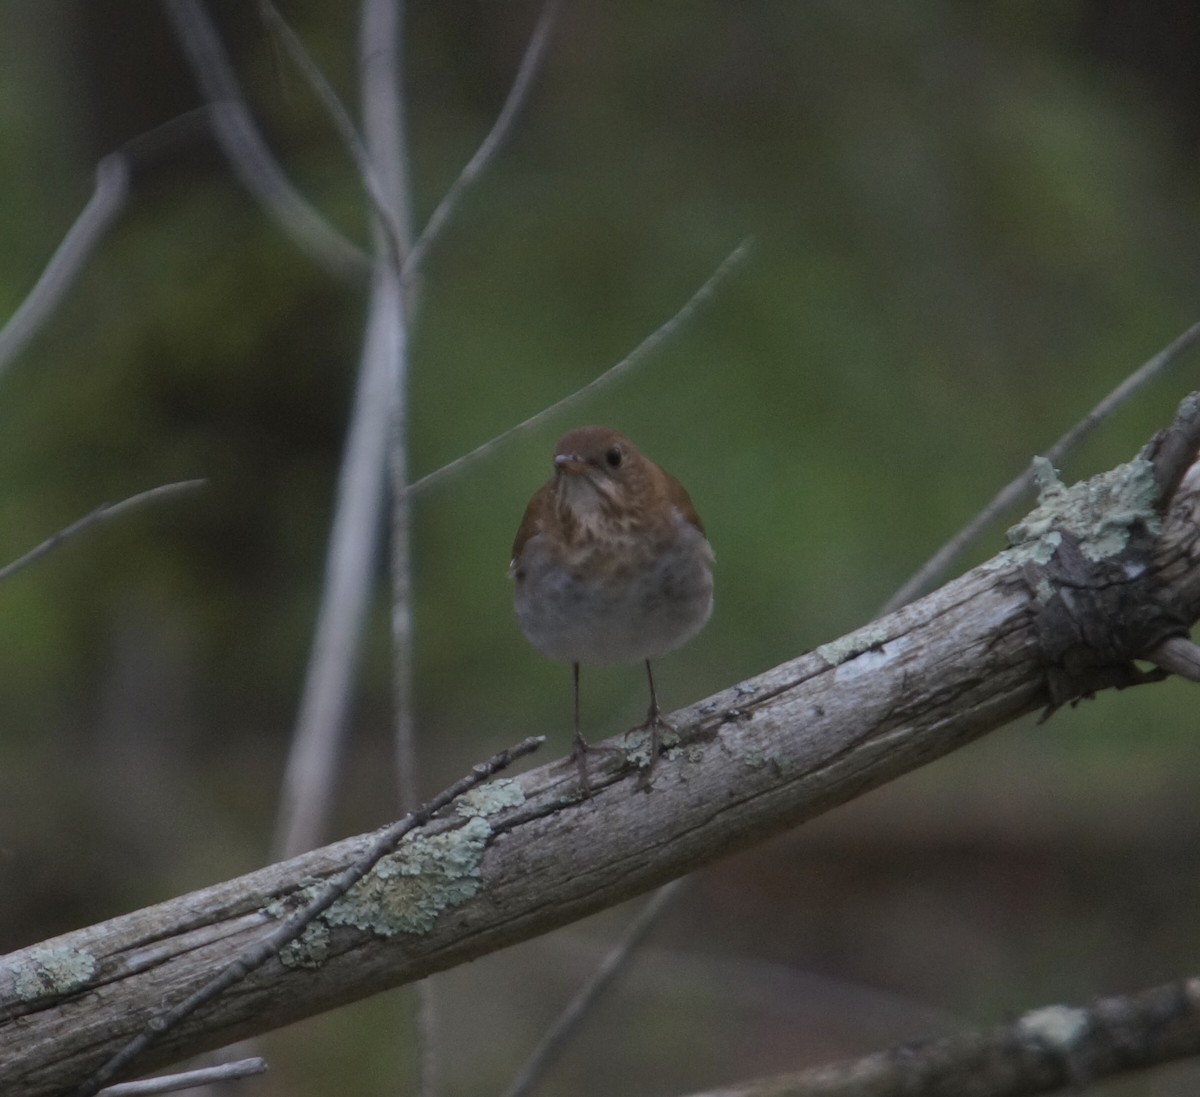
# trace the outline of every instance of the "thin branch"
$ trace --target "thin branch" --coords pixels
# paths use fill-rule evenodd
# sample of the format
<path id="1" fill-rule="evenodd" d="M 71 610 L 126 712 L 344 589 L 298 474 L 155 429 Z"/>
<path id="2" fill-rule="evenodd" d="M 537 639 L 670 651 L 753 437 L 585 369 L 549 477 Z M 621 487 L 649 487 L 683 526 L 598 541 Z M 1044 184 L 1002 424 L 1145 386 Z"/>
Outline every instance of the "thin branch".
<path id="1" fill-rule="evenodd" d="M 565 1044 L 616 977 L 627 965 L 650 932 L 687 884 L 687 877 L 673 881 L 657 890 L 634 919 L 619 942 L 607 955 L 592 975 L 545 1034 L 505 1093 L 503 1097 L 525 1097 L 557 1060 Z"/>
<path id="2" fill-rule="evenodd" d="M 152 1018 L 145 1028 L 77 1089 L 73 1097 L 90 1097 L 121 1072 L 156 1040 L 169 1032 L 198 1010 L 252 973 L 298 938 L 311 923 L 341 898 L 410 832 L 425 825 L 438 812 L 520 758 L 533 752 L 544 742 L 544 737 L 529 737 L 513 747 L 496 754 L 414 811 L 384 829 L 373 841 L 364 854 L 330 881 L 314 900 L 281 923 L 276 929 L 240 955 L 214 978 L 173 1008 Z"/>
<path id="3" fill-rule="evenodd" d="M 402 168 L 389 167 L 395 146 L 381 144 L 377 169 L 340 101 L 293 31 L 268 1 L 259 7 L 325 105 L 354 159 L 373 207 L 372 286 L 354 404 L 341 467 L 320 606 L 301 702 L 287 763 L 274 848 L 277 856 L 288 856 L 313 847 L 320 839 L 329 810 L 339 746 L 360 644 L 379 541 L 383 488 L 395 450 L 393 439 L 403 389 L 407 331 L 398 272 L 407 241 Z M 369 101 L 387 99 L 387 89 L 367 90 L 368 66 L 364 60 L 364 106 L 368 119 L 368 140 L 376 141 L 375 126 L 382 125 L 390 108 L 376 106 L 372 114 Z"/>
<path id="4" fill-rule="evenodd" d="M 365 343 L 361 354 L 354 403 L 340 467 L 319 606 L 303 688 L 282 783 L 281 802 L 272 850 L 278 859 L 315 847 L 323 833 L 337 771 L 338 750 L 376 567 L 388 436 L 394 387 L 385 359 Z"/>
<path id="5" fill-rule="evenodd" d="M 1025 1097 L 1059 1091 L 1089 1092 L 1091 1084 L 1101 1079 L 1197 1055 L 1200 1050 L 1200 978 L 1191 978 L 1132 994 L 1102 998 L 1083 1008 L 1054 1005 L 1032 1010 L 1012 1023 L 931 1040 L 904 1044 L 854 1060 L 832 1063 L 794 1074 L 774 1077 L 698 1094 L 693 1097 L 889 1097 L 962 1097 Z"/>
<path id="6" fill-rule="evenodd" d="M 362 108 L 367 155 L 379 181 L 386 217 L 375 224 L 376 266 L 369 321 L 369 341 L 385 359 L 392 389 L 387 461 L 391 495 L 390 549 L 393 705 L 395 755 L 400 805 L 406 811 L 417 798 L 416 755 L 412 715 L 413 699 L 411 576 L 411 520 L 409 502 L 402 489 L 407 482 L 408 358 L 407 302 L 398 257 L 407 250 L 409 200 L 402 69 L 402 12 L 397 0 L 368 0 L 363 4 L 359 40 Z"/>
<path id="7" fill-rule="evenodd" d="M 559 6 L 559 0 L 547 0 L 540 15 L 506 99 L 490 131 L 436 207 L 406 258 L 402 271 L 402 279 L 407 282 L 420 267 L 426 253 L 439 236 L 465 192 L 481 175 L 508 138 L 516 118 L 524 106 L 542 62 Z"/>
<path id="8" fill-rule="evenodd" d="M 270 0 L 259 0 L 259 8 L 263 19 L 279 37 L 287 52 L 324 107 L 353 162 L 376 217 L 382 222 L 388 237 L 386 246 L 392 251 L 394 260 L 399 263 L 406 250 L 406 242 L 409 235 L 398 208 L 389 199 L 387 187 L 351 116 L 298 35 Z"/>
<path id="9" fill-rule="evenodd" d="M 413 611 L 412 607 L 411 502 L 404 489 L 408 479 L 408 315 L 415 309 L 401 270 L 411 239 L 411 208 L 405 118 L 405 86 L 403 76 L 403 8 L 401 0 L 363 0 L 359 33 L 360 90 L 365 153 L 359 168 L 379 210 L 374 225 L 376 256 L 369 328 L 378 351 L 385 359 L 392 383 L 390 428 L 387 458 L 390 492 L 390 562 L 394 770 L 400 807 L 407 810 L 416 801 L 419 788 L 414 714 Z M 423 980 L 416 986 L 417 1011 L 418 1095 L 436 1097 L 440 1054 L 437 1038 L 437 1012 L 431 980 Z"/>
<path id="10" fill-rule="evenodd" d="M 52 536 L 19 558 L 0 568 L 0 582 L 6 579 L 16 572 L 40 559 L 59 547 L 66 541 L 98 523 L 115 518 L 141 506 L 161 499 L 197 489 L 207 483 L 202 478 L 158 486 L 114 504 L 104 504 Z"/>
<path id="11" fill-rule="evenodd" d="M 237 1080 L 266 1072 L 267 1064 L 263 1058 L 250 1058 L 234 1062 L 153 1078 L 119 1084 L 103 1089 L 97 1097 L 140 1097 L 189 1089 L 221 1082 Z"/>
<path id="12" fill-rule="evenodd" d="M 95 248 L 124 206 L 128 197 L 130 172 L 125 156 L 115 152 L 101 159 L 97 166 L 93 194 L 63 239 L 30 292 L 0 331 L 0 375 L 45 322 L 72 285 Z"/>
<path id="13" fill-rule="evenodd" d="M 214 26 L 200 0 L 165 0 L 166 10 L 201 89 L 211 104 L 213 132 L 238 178 L 259 201 L 287 235 L 330 272 L 339 277 L 361 276 L 369 268 L 366 254 L 338 232 L 289 181 L 255 123 L 244 94 Z"/>
<path id="14" fill-rule="evenodd" d="M 964 552 L 970 547 L 993 521 L 1022 497 L 1034 483 L 1032 465 L 998 492 L 992 500 L 936 553 L 889 599 L 880 612 L 886 614 L 919 596 Z M 1178 361 L 1183 354 L 1200 340 L 1200 322 L 1193 325 L 1116 387 L 1079 422 L 1058 440 L 1044 455 L 1055 467 L 1098 426 L 1139 390 Z"/>
<path id="15" fill-rule="evenodd" d="M 412 482 L 407 489 L 410 495 L 420 492 L 462 471 L 471 464 L 492 453 L 512 438 L 531 429 L 595 393 L 598 389 L 615 381 L 641 362 L 677 333 L 715 293 L 718 287 L 738 264 L 745 259 L 752 245 L 752 238 L 747 237 L 733 250 L 675 314 L 661 325 L 624 358 L 580 388 L 465 454 Z"/>

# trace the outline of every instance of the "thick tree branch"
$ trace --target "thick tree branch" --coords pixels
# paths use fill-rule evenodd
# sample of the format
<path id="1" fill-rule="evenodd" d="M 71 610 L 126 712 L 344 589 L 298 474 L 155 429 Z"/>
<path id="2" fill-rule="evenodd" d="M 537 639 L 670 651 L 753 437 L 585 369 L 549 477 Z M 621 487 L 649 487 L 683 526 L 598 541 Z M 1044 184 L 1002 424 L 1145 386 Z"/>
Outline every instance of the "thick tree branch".
<path id="1" fill-rule="evenodd" d="M 236 984 L 246 978 L 299 939 L 317 919 L 328 912 L 390 852 L 409 834 L 426 825 L 437 812 L 458 800 L 487 780 L 539 746 L 543 738 L 532 737 L 474 767 L 472 772 L 376 835 L 359 857 L 332 878 L 325 882 L 293 913 L 269 934 L 257 940 L 187 998 L 164 1013 L 154 1014 L 141 1031 L 76 1089 L 74 1097 L 90 1097 L 153 1044 Z"/>
<path id="2" fill-rule="evenodd" d="M 440 817 L 382 862 L 289 948 L 166 1035 L 138 1062 L 141 1070 L 250 1035 L 461 963 L 603 909 L 823 812 L 1029 712 L 1075 699 L 1098 688 L 1136 683 L 1129 664 L 1200 618 L 1200 476 L 1185 476 L 1170 508 L 1160 517 L 1152 463 L 1140 458 L 1071 489 L 1047 479 L 1040 506 L 1013 533 L 1014 546 L 931 595 L 832 643 L 672 715 L 681 740 L 656 767 L 650 790 L 638 790 L 639 742 L 629 743 L 629 759 L 596 762 L 591 799 L 581 801 L 574 767 L 556 763 L 479 788 L 470 807 Z M 353 838 L 222 884 L 28 948 L 0 960 L 0 1091 L 34 1097 L 60 1093 L 86 1076 L 165 1007 L 185 999 L 360 855 L 372 837 Z M 1090 617 L 1107 609 L 1098 592 L 1127 585 L 1123 616 Z"/>

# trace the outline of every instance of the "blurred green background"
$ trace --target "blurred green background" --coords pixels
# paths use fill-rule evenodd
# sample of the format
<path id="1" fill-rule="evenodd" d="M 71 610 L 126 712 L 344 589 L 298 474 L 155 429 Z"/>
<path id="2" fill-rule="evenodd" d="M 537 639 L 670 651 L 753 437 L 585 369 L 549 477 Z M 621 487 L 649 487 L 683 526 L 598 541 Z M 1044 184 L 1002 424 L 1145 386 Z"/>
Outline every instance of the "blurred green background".
<path id="1" fill-rule="evenodd" d="M 643 4 L 626 0 L 564 10 L 531 102 L 510 143 L 429 258 L 411 345 L 412 472 L 425 474 L 587 382 L 669 317 L 743 237 L 754 251 L 688 327 L 625 379 L 419 498 L 414 515 L 417 711 L 423 793 L 527 733 L 548 732 L 547 759 L 568 749 L 569 673 L 534 654 L 515 627 L 505 572 L 512 535 L 560 432 L 587 421 L 616 425 L 688 485 L 718 554 L 717 610 L 705 633 L 657 669 L 667 707 L 692 701 L 857 627 L 987 499 L 1127 374 L 1197 319 L 1200 9 L 1159 1 Z M 0 380 L 0 563 L 96 507 L 168 480 L 205 476 L 209 487 L 94 531 L 0 586 L 0 946 L 4 951 L 246 871 L 265 862 L 309 643 L 364 312 L 362 288 L 333 280 L 281 237 L 200 132 L 141 162 L 132 202 L 50 323 Z M 1194 690 L 1170 681 L 1012 727 L 778 840 L 701 872 L 543 1092 L 674 1094 L 865 1051 L 893 1042 L 1194 974 L 1200 935 L 1200 758 Z M 0 18 L 0 320 L 16 309 L 90 193 L 97 159 L 201 101 L 160 6 L 111 0 L 5 0 Z M 415 222 L 420 225 L 493 121 L 537 15 L 536 4 L 450 1 L 409 5 L 405 45 Z M 622 908 L 439 978 L 447 1095 L 497 1092 L 631 912 Z M 272 145 L 300 187 L 344 231 L 365 242 L 367 214 L 354 173 L 321 108 L 248 4 L 224 0 L 212 9 Z M 413 1075 L 412 993 L 400 990 L 264 1039 L 272 1073 L 237 1090 L 257 1096 L 404 1093 Z M 332 838 L 391 819 L 387 612 L 383 576 Z M 1200 378 L 1194 357 L 1110 422 L 1063 470 L 1072 481 L 1129 458 Z M 354 9 L 309 0 L 281 5 L 347 102 L 356 100 Z M 585 731 L 615 734 L 645 711 L 639 669 L 584 671 Z M 1193 1093 L 1200 1074 L 1185 1065 L 1097 1088 L 1103 1095 Z M 1000 549 L 1010 514 L 960 570 Z"/>

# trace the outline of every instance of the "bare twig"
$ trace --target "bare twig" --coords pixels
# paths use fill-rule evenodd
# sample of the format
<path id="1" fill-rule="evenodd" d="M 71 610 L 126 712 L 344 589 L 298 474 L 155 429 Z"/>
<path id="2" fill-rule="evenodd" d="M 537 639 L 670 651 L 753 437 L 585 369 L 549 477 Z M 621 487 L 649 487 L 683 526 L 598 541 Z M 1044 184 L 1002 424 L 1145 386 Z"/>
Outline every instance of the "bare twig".
<path id="1" fill-rule="evenodd" d="M 627 965 L 654 926 L 686 885 L 687 877 L 673 881 L 657 890 L 634 919 L 621 939 L 607 955 L 592 975 L 545 1034 L 505 1093 L 503 1097 L 524 1097 L 555 1062 L 564 1045 L 615 978 Z"/>
<path id="2" fill-rule="evenodd" d="M 373 157 L 349 113 L 298 35 L 270 0 L 259 0 L 259 9 L 264 20 L 279 37 L 287 52 L 324 107 L 345 147 L 351 156 L 376 217 L 382 222 L 387 234 L 385 245 L 393 251 L 398 263 L 405 253 L 409 233 L 404 221 L 404 212 L 407 204 L 397 207 L 390 198 L 388 182 L 380 176 L 380 164 Z M 364 9 L 364 24 L 368 17 L 367 5 Z"/>
<path id="3" fill-rule="evenodd" d="M 419 268 L 426 253 L 440 234 L 463 195 L 483 172 L 507 139 L 517 116 L 523 107 L 541 65 L 558 8 L 558 0 L 547 0 L 526 49 L 512 85 L 492 128 L 436 207 L 406 258 L 402 271 L 403 279 L 407 282 Z"/>
<path id="4" fill-rule="evenodd" d="M 14 358 L 45 322 L 73 283 L 97 244 L 124 206 L 128 196 L 129 166 L 123 154 L 115 153 L 101 159 L 97 166 L 95 185 L 92 196 L 61 242 L 30 292 L 0 331 L 0 375 L 9 366 Z"/>
<path id="5" fill-rule="evenodd" d="M 124 1069 L 147 1047 L 199 1009 L 260 967 L 303 933 L 306 927 L 342 897 L 410 832 L 424 825 L 440 810 L 541 745 L 545 737 L 529 737 L 508 750 L 499 752 L 418 808 L 382 831 L 360 858 L 331 880 L 316 898 L 239 956 L 218 975 L 175 1007 L 153 1018 L 144 1029 L 77 1089 L 74 1097 L 90 1097 Z"/>
<path id="6" fill-rule="evenodd" d="M 1034 482 L 1031 466 L 999 491 L 989 503 L 936 553 L 889 599 L 879 613 L 886 614 L 923 593 L 951 564 L 957 557 L 967 550 L 990 524 L 1027 492 Z M 1184 353 L 1200 340 L 1200 323 L 1196 323 L 1117 386 L 1078 423 L 1053 444 L 1044 456 L 1056 466 L 1099 425 L 1140 389 L 1176 362 Z"/>
<path id="7" fill-rule="evenodd" d="M 104 504 L 52 536 L 19 558 L 0 568 L 0 582 L 16 572 L 48 554 L 71 538 L 96 524 L 122 515 L 145 504 L 199 488 L 207 482 L 203 478 L 158 486 L 114 504 Z"/>
<path id="8" fill-rule="evenodd" d="M 553 416 L 571 407 L 628 372 L 679 331 L 714 294 L 719 286 L 748 253 L 752 244 L 752 238 L 746 238 L 727 256 L 675 314 L 656 329 L 624 358 L 575 391 L 463 455 L 412 482 L 407 489 L 409 494 L 415 494 L 460 472 L 476 461 L 492 453 L 513 437 L 534 428 Z"/>
<path id="9" fill-rule="evenodd" d="M 201 89 L 211 103 L 214 134 L 238 178 L 261 203 L 288 236 L 333 274 L 342 277 L 364 274 L 369 267 L 366 255 L 331 226 L 291 183 L 270 150 L 256 124 L 220 39 L 200 0 L 165 0 L 166 10 Z"/>
<path id="10" fill-rule="evenodd" d="M 221 1082 L 237 1080 L 267 1071 L 267 1062 L 261 1058 L 249 1058 L 233 1062 L 164 1076 L 117 1084 L 102 1090 L 98 1097 L 140 1097 L 189 1089 Z"/>

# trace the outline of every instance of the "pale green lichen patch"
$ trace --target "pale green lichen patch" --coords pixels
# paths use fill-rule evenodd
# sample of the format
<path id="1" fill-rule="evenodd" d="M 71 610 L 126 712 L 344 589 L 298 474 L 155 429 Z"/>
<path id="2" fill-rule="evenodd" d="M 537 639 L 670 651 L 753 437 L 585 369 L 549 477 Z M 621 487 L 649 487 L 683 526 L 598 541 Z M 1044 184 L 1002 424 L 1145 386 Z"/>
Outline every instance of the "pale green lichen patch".
<path id="1" fill-rule="evenodd" d="M 1059 1005 L 1052 1005 L 1031 1011 L 1020 1018 L 1019 1025 L 1024 1033 L 1051 1047 L 1067 1052 L 1088 1032 L 1090 1025 L 1088 1015 L 1083 1009 Z"/>
<path id="2" fill-rule="evenodd" d="M 329 927 L 318 919 L 307 926 L 299 938 L 291 942 L 280 951 L 279 956 L 281 963 L 288 967 L 316 968 L 322 964 L 328 955 L 331 937 Z"/>
<path id="3" fill-rule="evenodd" d="M 68 946 L 38 948 L 31 950 L 28 960 L 15 971 L 15 990 L 22 1000 L 28 1001 L 51 995 L 64 995 L 80 989 L 88 984 L 96 969 L 96 960 L 90 953 Z"/>
<path id="4" fill-rule="evenodd" d="M 461 817 L 488 816 L 507 808 L 520 806 L 525 800 L 524 791 L 518 783 L 505 777 L 480 786 L 466 793 L 456 801 L 455 810 Z"/>
<path id="5" fill-rule="evenodd" d="M 481 889 L 481 860 L 493 831 L 482 815 L 475 815 L 459 828 L 431 837 L 417 831 L 406 837 L 394 852 L 382 858 L 369 873 L 305 929 L 301 937 L 281 951 L 280 960 L 288 966 L 316 967 L 325 959 L 331 943 L 329 926 L 350 926 L 386 937 L 401 933 L 422 934 L 430 931 L 440 913 L 470 900 Z M 283 920 L 323 893 L 328 882 L 309 879 L 284 901 L 278 900 L 264 907 L 267 914 Z"/>
<path id="6" fill-rule="evenodd" d="M 652 764 L 651 744 L 653 739 L 648 728 L 636 728 L 625 734 L 623 746 L 625 757 L 628 763 L 640 769 L 647 769 Z M 659 739 L 663 751 L 669 757 L 674 757 L 673 750 L 679 746 L 680 740 L 678 733 L 670 727 L 660 727 Z"/>
<path id="7" fill-rule="evenodd" d="M 1152 464 L 1141 457 L 1069 487 L 1064 485 L 1048 460 L 1040 457 L 1034 459 L 1034 475 L 1039 487 L 1039 505 L 1007 532 L 1010 548 L 1007 558 L 1044 564 L 1052 557 L 1063 533 L 1071 534 L 1078 542 L 1082 553 L 1093 562 L 1107 559 L 1124 551 L 1134 526 L 1141 524 L 1152 533 L 1161 533 L 1161 521 L 1155 509 L 1158 492 Z"/>
<path id="8" fill-rule="evenodd" d="M 838 666 L 874 648 L 878 648 L 884 644 L 888 638 L 885 630 L 877 626 L 867 626 L 834 641 L 820 646 L 815 651 L 832 666 Z"/>
<path id="9" fill-rule="evenodd" d="M 350 925 L 386 936 L 402 933 L 421 934 L 429 931 L 442 911 L 462 904 L 475 895 L 480 887 L 480 863 L 493 828 L 480 816 L 475 816 L 458 829 L 430 837 L 417 832 L 401 843 L 397 851 L 383 858 L 368 875 L 326 913 L 325 918 L 329 925 Z"/>

